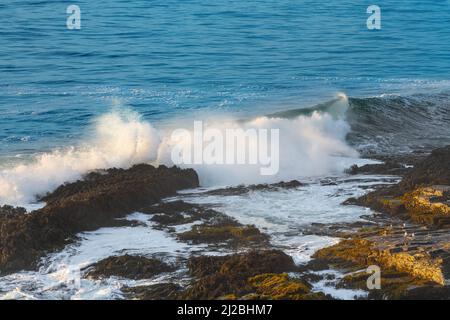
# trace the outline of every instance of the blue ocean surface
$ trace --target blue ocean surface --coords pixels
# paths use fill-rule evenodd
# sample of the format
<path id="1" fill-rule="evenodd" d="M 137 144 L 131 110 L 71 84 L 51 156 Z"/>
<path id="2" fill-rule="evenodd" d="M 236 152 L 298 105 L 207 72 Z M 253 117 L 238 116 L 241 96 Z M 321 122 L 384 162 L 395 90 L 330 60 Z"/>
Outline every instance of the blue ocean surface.
<path id="1" fill-rule="evenodd" d="M 311 1 L 307 0 L 253 1 L 219 0 L 109 1 L 3 0 L 0 6 L 0 158 L 5 159 L 54 149 L 82 139 L 93 119 L 119 105 L 132 109 L 154 125 L 172 118 L 212 111 L 248 116 L 292 108 L 307 107 L 334 97 L 339 91 L 353 97 L 439 92 L 450 86 L 450 1 L 378 0 L 382 16 L 382 30 L 368 30 L 366 26 L 368 2 L 349 0 Z M 69 30 L 66 26 L 66 9 L 73 3 L 81 8 L 81 30 Z"/>
<path id="2" fill-rule="evenodd" d="M 171 133 L 178 128 L 186 128 L 187 136 L 180 144 L 192 148 L 192 120 L 204 120 L 204 127 L 221 133 L 229 128 L 279 130 L 279 141 L 266 141 L 248 150 L 279 146 L 270 156 L 270 164 L 279 170 L 271 176 L 262 175 L 259 166 L 222 163 L 181 163 L 182 168 L 191 167 L 198 173 L 200 188 L 183 191 L 167 201 L 179 200 L 216 210 L 244 225 L 253 225 L 270 238 L 270 246 L 284 251 L 298 264 L 307 263 L 317 250 L 336 243 L 342 232 L 371 221 L 370 210 L 364 207 L 343 205 L 349 198 L 358 198 L 372 189 L 398 181 L 399 177 L 388 175 L 347 175 L 346 168 L 417 153 L 422 153 L 450 144 L 450 0 L 384 0 L 359 1 L 355 0 L 256 0 L 1 0 L 0 5 L 0 205 L 23 206 L 29 212 L 44 214 L 44 219 L 7 223 L 9 207 L 2 209 L 7 214 L 4 225 L 11 234 L 26 235 L 25 241 L 7 236 L 4 257 L 18 249 L 18 260 L 24 244 L 36 242 L 33 250 L 40 252 L 40 242 L 48 249 L 53 238 L 79 228 L 59 223 L 73 211 L 65 211 L 65 205 L 53 212 L 35 210 L 44 207 L 43 197 L 63 184 L 85 178 L 87 172 L 109 168 L 128 168 L 137 164 L 174 165 Z M 181 241 L 179 234 L 208 221 L 191 221 L 183 211 L 183 221 L 167 228 L 159 227 L 156 220 L 139 212 L 126 216 L 129 222 L 74 235 L 74 242 L 42 256 L 38 269 L 0 275 L 0 299 L 123 299 L 128 297 L 124 288 L 168 283 L 185 285 L 188 276 L 185 263 L 191 256 L 241 252 L 244 246 L 207 245 Z M 108 257 L 125 254 L 161 258 L 175 267 L 175 272 L 139 281 L 113 276 L 98 280 L 88 277 L 85 268 Z M 311 278 L 313 289 L 341 299 L 353 299 L 368 294 L 363 290 L 350 290 L 339 285 L 344 275 L 331 270 L 317 283 Z M 77 5 L 81 10 L 81 30 L 67 28 L 67 7 Z M 381 7 L 381 30 L 368 30 L 369 5 Z M 436 246 L 428 239 L 429 231 L 420 228 L 410 248 Z M 253 187 L 258 184 L 293 180 L 301 182 L 297 188 Z M 394 227 L 395 250 L 400 249 L 401 240 L 408 247 L 405 227 Z M 239 184 L 244 192 L 203 192 Z M 103 197 L 99 209 L 112 206 Z M 437 239 L 442 239 L 441 230 L 437 230 Z"/>

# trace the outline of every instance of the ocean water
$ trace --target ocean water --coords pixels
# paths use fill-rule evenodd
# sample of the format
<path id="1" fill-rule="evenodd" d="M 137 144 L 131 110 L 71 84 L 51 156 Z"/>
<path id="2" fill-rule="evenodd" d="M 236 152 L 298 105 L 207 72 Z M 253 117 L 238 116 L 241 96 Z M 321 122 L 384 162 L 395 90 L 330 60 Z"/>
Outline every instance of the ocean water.
<path id="1" fill-rule="evenodd" d="M 344 92 L 349 96 L 363 97 L 393 93 L 397 94 L 424 93 L 448 87 L 450 67 L 450 5 L 449 1 L 381 0 L 376 3 L 382 8 L 382 30 L 376 31 L 366 29 L 367 3 L 351 0 L 334 0 L 318 3 L 314 1 L 254 1 L 156 0 L 110 1 L 5 0 L 0 5 L 0 157 L 6 158 L 51 150 L 84 139 L 93 120 L 117 105 L 127 106 L 154 123 L 174 118 L 203 114 L 207 112 L 258 115 L 271 111 L 309 106 L 333 98 L 337 92 Z M 81 8 L 81 30 L 66 29 L 66 6 L 76 3 Z"/>
<path id="2" fill-rule="evenodd" d="M 371 184 L 386 183 L 391 177 L 348 179 L 342 171 L 354 163 L 368 163 L 373 155 L 429 150 L 450 143 L 450 1 L 380 0 L 375 3 L 381 7 L 381 30 L 367 30 L 367 3 L 353 0 L 332 0 L 324 2 L 305 0 L 256 1 L 156 0 L 61 1 L 57 0 L 4 0 L 0 5 L 0 203 L 37 208 L 36 196 L 52 190 L 62 183 L 79 179 L 89 170 L 111 167 L 128 167 L 137 163 L 170 164 L 168 138 L 173 128 L 192 128 L 192 120 L 205 120 L 208 128 L 279 128 L 282 143 L 280 173 L 267 181 L 247 167 L 196 166 L 203 187 L 212 188 L 220 186 L 298 179 L 311 183 L 293 191 L 252 193 L 246 196 L 226 197 L 185 196 L 188 201 L 214 204 L 243 223 L 253 223 L 270 235 L 274 244 L 281 247 L 299 263 L 306 262 L 316 249 L 337 241 L 333 238 L 303 234 L 304 228 L 315 222 L 350 222 L 372 212 L 356 207 L 343 207 L 340 203 L 349 197 L 363 194 Z M 149 228 L 108 228 L 80 235 L 81 241 L 43 259 L 39 271 L 17 273 L 0 278 L 0 298 L 121 298 L 120 287 L 135 284 L 121 279 L 109 279 L 102 283 L 83 279 L 81 289 L 71 286 L 75 271 L 110 254 L 131 253 L 166 255 L 169 259 L 185 257 L 199 248 L 185 246 L 169 235 Z M 81 8 L 81 30 L 67 30 L 66 7 L 75 3 Z M 338 296 L 349 297 L 354 293 L 327 288 Z M 332 179 L 337 185 L 322 184 L 322 179 Z M 137 213 L 130 218 L 147 220 Z"/>
<path id="3" fill-rule="evenodd" d="M 167 162 L 167 151 L 160 151 L 167 136 L 166 128 L 191 127 L 190 120 L 208 119 L 213 126 L 231 119 L 252 119 L 288 109 L 302 109 L 333 99 L 341 92 L 350 97 L 351 118 L 330 124 L 330 118 L 289 119 L 282 123 L 264 123 L 266 127 L 280 126 L 285 128 L 284 140 L 288 142 L 291 158 L 303 159 L 302 169 L 320 161 L 320 168 L 304 170 L 289 163 L 284 166 L 285 176 L 298 169 L 300 176 L 342 169 L 319 160 L 335 154 L 356 157 L 345 144 L 360 152 L 364 147 L 371 151 L 401 148 L 408 151 L 411 144 L 419 148 L 432 147 L 449 139 L 448 125 L 450 53 L 450 3 L 446 1 L 378 1 L 381 8 L 381 30 L 367 30 L 367 5 L 357 1 L 330 1 L 319 4 L 313 1 L 186 1 L 76 1 L 81 10 L 81 30 L 68 30 L 66 8 L 72 1 L 8 1 L 0 4 L 0 53 L 0 202 L 23 202 L 64 182 L 79 178 L 85 171 L 101 167 L 124 167 L 143 161 Z M 234 178 L 222 181 L 207 172 L 202 175 L 204 183 L 238 183 Z M 321 139 L 310 139 L 311 131 Z M 305 155 L 307 149 L 320 149 Z M 304 128 L 303 132 L 295 132 L 298 127 Z M 381 101 L 367 98 L 379 97 Z"/>

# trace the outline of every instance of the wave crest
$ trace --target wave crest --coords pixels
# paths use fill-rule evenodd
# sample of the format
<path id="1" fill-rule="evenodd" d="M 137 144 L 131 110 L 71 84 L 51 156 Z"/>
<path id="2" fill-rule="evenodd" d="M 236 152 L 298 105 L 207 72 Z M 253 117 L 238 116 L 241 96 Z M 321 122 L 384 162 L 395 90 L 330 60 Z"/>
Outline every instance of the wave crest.
<path id="1" fill-rule="evenodd" d="M 86 172 L 97 169 L 116 167 L 125 168 L 139 163 L 152 161 L 156 159 L 156 151 L 160 141 L 156 130 L 148 123 L 142 120 L 139 115 L 131 112 L 115 112 L 101 116 L 95 123 L 95 132 L 93 136 L 77 147 L 71 146 L 64 149 L 38 155 L 28 163 L 20 164 L 0 171 L 0 203 L 17 204 L 31 203 L 37 196 L 52 190 L 63 183 L 80 179 Z"/>
<path id="2" fill-rule="evenodd" d="M 31 162 L 7 168 L 0 171 L 0 203 L 17 204 L 31 203 L 38 196 L 54 189 L 61 184 L 79 179 L 86 173 L 95 169 L 118 168 L 127 168 L 135 164 L 144 163 L 172 165 L 170 155 L 173 144 L 170 140 L 170 130 L 158 131 L 149 123 L 145 121 L 137 113 L 116 111 L 102 116 L 95 121 L 94 135 L 78 146 L 55 151 L 36 156 Z M 206 127 L 221 130 L 228 128 L 249 128 L 280 129 L 280 170 L 276 176 L 260 176 L 258 167 L 251 165 L 189 165 L 198 171 L 203 186 L 269 182 L 336 173 L 344 169 L 343 164 L 335 157 L 357 157 L 358 153 L 346 143 L 345 138 L 351 128 L 342 116 L 348 105 L 346 97 L 340 97 L 327 105 L 329 110 L 342 110 L 338 113 L 314 111 L 309 114 L 300 114 L 292 118 L 286 118 L 276 115 L 260 117 L 246 121 L 227 121 L 220 119 L 207 122 Z"/>

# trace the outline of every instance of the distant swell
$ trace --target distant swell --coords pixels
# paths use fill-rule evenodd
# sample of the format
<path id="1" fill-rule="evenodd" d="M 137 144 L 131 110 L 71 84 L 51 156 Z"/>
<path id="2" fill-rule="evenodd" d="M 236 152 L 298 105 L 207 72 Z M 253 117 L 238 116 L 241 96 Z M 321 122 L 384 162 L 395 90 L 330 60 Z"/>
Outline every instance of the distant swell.
<path id="1" fill-rule="evenodd" d="M 378 154 L 387 154 L 403 152 L 420 151 L 427 152 L 435 148 L 450 144 L 450 95 L 446 93 L 428 95 L 424 94 L 406 97 L 394 96 L 367 98 L 349 98 L 350 107 L 347 113 L 347 120 L 352 129 L 347 138 L 349 142 L 365 155 Z"/>
<path id="2" fill-rule="evenodd" d="M 344 116 L 351 129 L 347 136 L 347 141 L 362 154 L 366 156 L 404 152 L 421 151 L 427 152 L 433 149 L 450 143 L 450 94 L 445 93 L 437 94 L 419 94 L 402 97 L 393 95 L 365 98 L 348 98 L 348 108 L 339 108 L 339 99 L 332 100 L 312 107 L 284 111 L 269 115 L 271 117 L 279 117 L 291 119 L 301 116 L 309 116 L 315 112 L 328 114 L 334 117 L 339 117 L 343 109 L 345 114 Z"/>

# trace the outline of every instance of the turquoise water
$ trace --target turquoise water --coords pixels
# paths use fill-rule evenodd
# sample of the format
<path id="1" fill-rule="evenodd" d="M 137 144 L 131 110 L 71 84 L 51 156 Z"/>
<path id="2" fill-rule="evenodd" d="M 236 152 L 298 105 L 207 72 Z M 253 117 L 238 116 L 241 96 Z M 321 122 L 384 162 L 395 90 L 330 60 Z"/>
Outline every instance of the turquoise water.
<path id="1" fill-rule="evenodd" d="M 242 115 L 260 114 L 291 108 L 305 107 L 332 98 L 340 91 L 354 97 L 364 97 L 389 93 L 404 95 L 446 90 L 449 85 L 450 57 L 450 1 L 375 1 L 382 8 L 382 29 L 378 31 L 367 30 L 366 25 L 368 3 L 354 0 L 309 1 L 305 0 L 257 1 L 155 0 L 63 1 L 5 0 L 0 5 L 0 158 L 54 149 L 82 139 L 93 119 L 117 105 L 125 106 L 140 113 L 145 119 L 157 124 L 171 118 L 212 111 Z M 71 3 L 81 7 L 82 30 L 67 30 L 66 25 L 66 8 Z"/>

